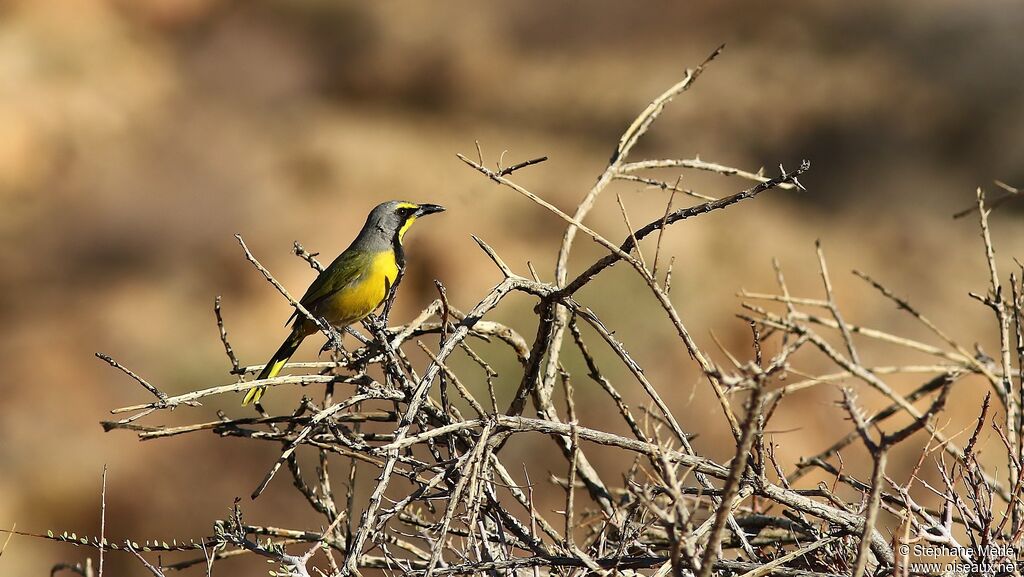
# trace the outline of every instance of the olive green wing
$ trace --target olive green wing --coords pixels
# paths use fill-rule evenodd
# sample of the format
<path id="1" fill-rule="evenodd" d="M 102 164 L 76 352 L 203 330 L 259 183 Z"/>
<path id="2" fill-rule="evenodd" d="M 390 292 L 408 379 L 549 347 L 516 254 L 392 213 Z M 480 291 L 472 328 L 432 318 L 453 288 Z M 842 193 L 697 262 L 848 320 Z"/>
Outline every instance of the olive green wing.
<path id="1" fill-rule="evenodd" d="M 306 292 L 299 302 L 308 310 L 314 312 L 318 305 L 345 288 L 358 282 L 364 275 L 371 265 L 371 255 L 362 253 L 345 251 L 340 255 L 311 283 Z M 288 322 L 297 317 L 297 311 L 294 311 Z"/>

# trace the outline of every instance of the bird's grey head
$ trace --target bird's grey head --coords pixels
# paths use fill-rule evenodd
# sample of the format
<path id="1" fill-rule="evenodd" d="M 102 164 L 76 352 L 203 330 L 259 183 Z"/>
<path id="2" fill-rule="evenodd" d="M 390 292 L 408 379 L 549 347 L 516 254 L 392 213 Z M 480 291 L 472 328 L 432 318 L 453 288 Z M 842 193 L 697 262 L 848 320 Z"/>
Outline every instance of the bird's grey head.
<path id="1" fill-rule="evenodd" d="M 444 211 L 444 207 L 433 204 L 421 204 L 404 201 L 393 200 L 379 204 L 371 211 L 359 236 L 367 240 L 372 239 L 385 242 L 389 246 L 397 243 L 400 247 L 405 234 L 411 226 L 419 217 Z"/>

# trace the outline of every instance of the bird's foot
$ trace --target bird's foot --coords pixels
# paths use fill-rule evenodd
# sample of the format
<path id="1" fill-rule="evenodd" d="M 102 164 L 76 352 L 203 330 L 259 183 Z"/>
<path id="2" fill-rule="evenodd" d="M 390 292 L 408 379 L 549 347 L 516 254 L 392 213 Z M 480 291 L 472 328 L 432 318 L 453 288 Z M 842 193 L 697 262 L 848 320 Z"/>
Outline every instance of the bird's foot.
<path id="1" fill-rule="evenodd" d="M 330 324 L 330 323 L 324 323 L 327 328 L 328 339 L 320 351 L 321 354 L 330 351 L 343 351 L 343 336 L 337 329 L 337 328 Z"/>
<path id="2" fill-rule="evenodd" d="M 386 325 L 382 317 L 379 317 L 373 314 L 369 314 L 364 320 L 364 324 L 374 337 L 383 341 L 385 340 L 386 332 Z"/>

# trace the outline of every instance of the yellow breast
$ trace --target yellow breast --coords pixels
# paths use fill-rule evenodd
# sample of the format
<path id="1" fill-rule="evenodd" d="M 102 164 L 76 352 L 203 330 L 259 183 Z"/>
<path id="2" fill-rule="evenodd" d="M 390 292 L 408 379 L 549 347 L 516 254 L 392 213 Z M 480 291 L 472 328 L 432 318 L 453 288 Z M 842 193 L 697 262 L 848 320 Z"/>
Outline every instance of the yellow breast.
<path id="1" fill-rule="evenodd" d="M 393 285 L 399 270 L 394 253 L 390 251 L 385 251 L 374 256 L 367 269 L 356 282 L 342 290 L 327 302 L 322 313 L 335 326 L 346 326 L 360 321 L 380 306 L 386 297 L 388 288 Z"/>

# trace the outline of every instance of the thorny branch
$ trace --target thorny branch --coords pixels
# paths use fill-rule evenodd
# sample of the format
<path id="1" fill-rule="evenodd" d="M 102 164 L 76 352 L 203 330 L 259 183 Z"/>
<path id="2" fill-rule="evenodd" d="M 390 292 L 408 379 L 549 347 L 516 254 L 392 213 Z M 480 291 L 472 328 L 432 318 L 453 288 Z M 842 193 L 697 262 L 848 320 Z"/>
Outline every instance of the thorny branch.
<path id="1" fill-rule="evenodd" d="M 742 574 L 746 577 L 854 575 L 898 570 L 895 545 L 920 540 L 950 544 L 1019 544 L 1023 532 L 1021 499 L 1022 290 L 1014 276 L 1006 289 L 998 273 L 983 194 L 977 196 L 990 290 L 979 299 L 995 314 L 1001 352 L 995 363 L 973 354 L 893 292 L 861 273 L 871 285 L 928 329 L 940 342 L 924 342 L 860 324 L 844 315 L 822 250 L 816 250 L 824 295 L 795 297 L 776 262 L 777 294 L 743 293 L 746 318 L 754 327 L 750 361 L 723 349 L 722 365 L 692 337 L 657 271 L 663 236 L 674 224 L 749 201 L 771 189 L 799 189 L 809 162 L 774 177 L 702 160 L 625 160 L 671 100 L 690 89 L 721 48 L 645 108 L 623 134 L 605 170 L 573 210 L 565 211 L 510 179 L 516 172 L 537 166 L 546 156 L 490 170 L 477 144 L 477 160 L 458 157 L 492 181 L 523 196 L 566 223 L 552 282 L 517 274 L 488 244 L 473 237 L 496 268 L 500 281 L 467 312 L 455 309 L 447 295 L 455 289 L 438 284 L 439 297 L 410 322 L 391 327 L 369 323 L 371 338 L 329 361 L 288 363 L 285 375 L 259 382 L 243 380 L 262 368 L 238 363 L 216 300 L 217 331 L 236 381 L 169 396 L 105 354 L 100 357 L 139 383 L 157 399 L 111 411 L 132 415 L 103 427 L 136 431 L 142 440 L 210 431 L 219 437 L 270 443 L 275 452 L 253 496 L 292 486 L 327 527 L 319 531 L 242 523 L 240 505 L 206 537 L 177 543 L 114 543 L 67 534 L 35 536 L 97 548 L 108 556 L 127 549 L 154 575 L 240 557 L 262 556 L 279 565 L 278 575 L 355 575 L 368 568 L 415 575 L 614 575 L 647 568 L 657 575 Z M 735 445 L 727 462 L 701 455 L 662 392 L 671 385 L 643 371 L 645 351 L 635 352 L 580 297 L 582 287 L 606 281 L 602 272 L 621 261 L 637 274 L 680 339 L 679 347 L 712 389 Z M 779 405 L 808 389 L 836 383 L 857 384 L 890 399 L 891 405 L 874 415 L 863 414 L 847 387 L 842 404 L 853 423 L 826 452 L 786 465 L 768 431 Z M 992 383 L 1004 411 L 996 430 L 1006 447 L 1008 480 L 984 469 L 976 456 L 979 434 L 988 418 L 988 400 L 965 448 L 958 448 L 937 418 L 957 382 L 978 375 Z M 617 244 L 584 222 L 604 191 L 615 182 L 654 184 L 667 191 L 683 190 L 700 203 L 676 208 L 671 196 L 661 218 L 636 228 L 619 200 L 628 236 Z M 210 416 L 201 402 L 261 385 L 324 391 L 318 401 L 304 397 L 296 407 L 248 417 Z M 504 448 L 516 437 L 538 444 L 549 438 L 565 462 L 547 488 L 560 492 L 564 510 L 553 510 L 544 485 Z M 706 171 L 756 182 L 744 190 L 705 195 L 644 174 L 665 169 Z M 596 421 L 574 408 L 573 393 L 586 383 L 566 367 L 578 351 L 593 389 L 622 418 L 621 425 Z M 532 340 L 488 317 L 515 292 L 534 300 L 537 330 Z M 909 481 L 898 485 L 886 471 L 887 457 L 915 442 L 919 430 L 930 435 Z M 928 355 L 931 365 L 869 365 L 866 341 Z M 308 314 L 238 238 L 246 257 L 301 315 L 309 316 L 337 346 L 336 330 Z M 580 231 L 606 250 L 603 256 L 571 273 L 571 248 Z M 185 405 L 201 415 L 191 425 L 140 425 L 141 419 Z M 498 385 L 501 351 L 476 349 L 481 340 L 504 346 L 515 370 L 500 376 L 519 385 L 507 400 Z M 858 470 L 842 455 L 858 437 L 872 456 L 871 470 Z M 887 378 L 926 373 L 934 376 L 906 397 Z M 814 354 L 831 368 L 813 375 L 793 365 Z M 873 441 L 874 430 L 889 420 L 909 419 L 911 424 Z M 928 483 L 917 473 L 931 456 L 943 484 Z M 659 239 L 652 253 L 640 253 L 640 244 L 654 232 Z M 318 269 L 316 258 L 296 242 L 294 252 Z M 598 453 L 617 455 L 623 467 L 611 470 Z M 555 382 L 563 382 L 567 406 L 556 404 Z M 283 465 L 290 473 L 292 485 L 273 481 Z M 456 370 L 455 358 L 464 354 L 473 370 Z M 905 528 L 891 540 L 884 535 L 894 522 Z M 156 564 L 142 555 L 151 551 L 166 553 Z M 312 471 L 300 465 L 307 456 L 317 459 Z M 567 329 L 575 348 L 561 349 Z M 913 403 L 928 397 L 929 409 L 919 410 Z"/>

